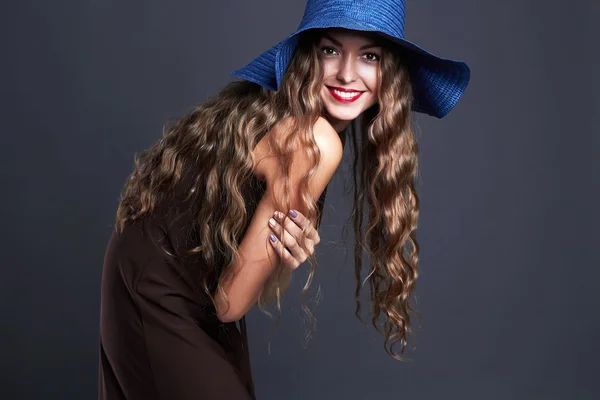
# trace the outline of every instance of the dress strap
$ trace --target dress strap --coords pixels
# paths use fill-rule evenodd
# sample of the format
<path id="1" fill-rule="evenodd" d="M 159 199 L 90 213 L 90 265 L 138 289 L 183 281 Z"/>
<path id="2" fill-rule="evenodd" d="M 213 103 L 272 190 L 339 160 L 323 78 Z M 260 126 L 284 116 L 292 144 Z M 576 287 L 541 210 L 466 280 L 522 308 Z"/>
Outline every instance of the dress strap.
<path id="1" fill-rule="evenodd" d="M 246 358 L 246 362 L 247 374 L 249 381 L 248 383 L 250 392 L 254 399 L 255 393 L 254 384 L 253 382 L 251 370 L 248 338 L 247 334 L 246 319 L 244 315 L 240 321 L 240 328 L 242 339 L 242 346 L 244 350 Z"/>

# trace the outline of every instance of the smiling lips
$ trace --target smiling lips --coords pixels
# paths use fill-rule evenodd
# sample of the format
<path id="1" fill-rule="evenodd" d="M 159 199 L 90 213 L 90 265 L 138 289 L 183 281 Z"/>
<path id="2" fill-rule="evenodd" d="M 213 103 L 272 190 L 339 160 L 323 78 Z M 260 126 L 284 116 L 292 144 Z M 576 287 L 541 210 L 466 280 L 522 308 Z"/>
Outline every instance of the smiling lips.
<path id="1" fill-rule="evenodd" d="M 347 89 L 336 87 L 332 87 L 326 86 L 334 98 L 340 102 L 345 103 L 351 103 L 357 100 L 364 92 Z"/>

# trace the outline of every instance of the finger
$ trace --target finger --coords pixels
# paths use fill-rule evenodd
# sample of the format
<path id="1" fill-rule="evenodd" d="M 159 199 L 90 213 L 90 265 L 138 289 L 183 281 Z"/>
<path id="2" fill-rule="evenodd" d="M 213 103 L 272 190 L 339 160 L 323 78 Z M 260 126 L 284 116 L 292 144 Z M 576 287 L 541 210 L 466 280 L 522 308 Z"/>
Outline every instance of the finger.
<path id="1" fill-rule="evenodd" d="M 321 240 L 317 231 L 310 220 L 303 215 L 300 211 L 296 210 L 291 210 L 287 213 L 291 218 L 301 229 L 305 231 L 304 236 L 312 240 L 317 243 Z"/>
<path id="2" fill-rule="evenodd" d="M 290 216 L 283 213 L 279 211 L 274 211 L 273 218 L 280 224 L 292 235 L 298 240 L 302 234 L 302 228 L 292 220 Z"/>
<path id="3" fill-rule="evenodd" d="M 299 244 L 297 239 L 291 234 L 280 224 L 272 218 L 269 221 L 269 225 L 277 235 L 277 237 L 283 244 L 288 250 L 291 254 L 300 264 L 304 262 L 307 257 L 307 253 Z M 314 247 L 311 240 L 305 240 L 305 245 L 309 246 L 309 255 L 314 251 Z M 295 225 L 294 223 L 290 221 L 291 224 Z M 299 233 L 302 235 L 302 232 Z M 299 229 L 298 227 L 295 228 Z"/>
<path id="4" fill-rule="evenodd" d="M 293 221 L 292 221 L 290 217 L 278 211 L 274 212 L 274 217 L 280 225 L 282 225 L 287 232 L 296 239 L 297 244 L 303 244 L 302 240 L 304 239 L 304 247 L 307 252 L 311 255 L 314 251 L 314 240 L 307 236 L 302 232 L 302 228 Z M 295 256 L 297 254 L 292 254 Z"/>
<path id="5" fill-rule="evenodd" d="M 293 270 L 297 268 L 300 264 L 291 254 L 279 240 L 273 234 L 269 234 L 269 241 L 274 248 L 276 252 L 279 256 L 283 264 L 287 267 Z"/>

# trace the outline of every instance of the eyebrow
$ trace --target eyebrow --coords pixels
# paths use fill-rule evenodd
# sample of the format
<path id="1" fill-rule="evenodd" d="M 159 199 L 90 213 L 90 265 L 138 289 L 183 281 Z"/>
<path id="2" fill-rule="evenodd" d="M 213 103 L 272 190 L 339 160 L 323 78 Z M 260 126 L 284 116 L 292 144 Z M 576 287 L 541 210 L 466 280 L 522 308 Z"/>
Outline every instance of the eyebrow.
<path id="1" fill-rule="evenodd" d="M 343 47 L 342 43 L 341 43 L 329 35 L 325 33 L 324 32 L 323 37 L 329 40 L 335 44 L 336 45 L 343 48 Z M 362 46 L 359 50 L 362 50 L 375 47 L 380 47 L 380 45 L 376 43 L 372 42 Z"/>

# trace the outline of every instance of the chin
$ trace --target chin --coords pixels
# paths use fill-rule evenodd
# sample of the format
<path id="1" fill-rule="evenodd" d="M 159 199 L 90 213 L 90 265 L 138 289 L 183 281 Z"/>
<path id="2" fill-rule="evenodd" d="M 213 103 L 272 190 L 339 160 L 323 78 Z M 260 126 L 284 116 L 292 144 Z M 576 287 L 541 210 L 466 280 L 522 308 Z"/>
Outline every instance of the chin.
<path id="1" fill-rule="evenodd" d="M 356 107 L 338 106 L 327 104 L 326 103 L 325 108 L 328 114 L 333 118 L 340 121 L 345 121 L 349 122 L 359 117 L 362 112 L 366 110 L 368 107 L 357 105 Z"/>
<path id="2" fill-rule="evenodd" d="M 327 107 L 326 108 L 327 112 L 332 119 L 339 121 L 344 121 L 349 122 L 355 119 L 359 116 L 362 111 L 363 110 L 350 111 L 352 110 L 342 110 L 344 111 L 334 109 Z"/>
<path id="3" fill-rule="evenodd" d="M 360 116 L 364 111 L 372 106 L 376 101 L 373 99 L 365 99 L 356 104 L 339 104 L 323 97 L 322 102 L 327 113 L 333 120 L 350 122 Z"/>

